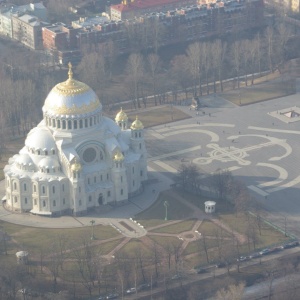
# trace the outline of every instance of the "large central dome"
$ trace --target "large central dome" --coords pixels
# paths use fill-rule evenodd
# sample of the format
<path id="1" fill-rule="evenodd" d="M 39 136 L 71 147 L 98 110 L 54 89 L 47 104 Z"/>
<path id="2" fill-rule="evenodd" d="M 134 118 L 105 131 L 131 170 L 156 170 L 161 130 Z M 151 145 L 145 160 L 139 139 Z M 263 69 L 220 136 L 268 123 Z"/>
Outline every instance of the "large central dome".
<path id="1" fill-rule="evenodd" d="M 101 104 L 97 96 L 93 90 L 87 85 L 77 80 L 73 79 L 72 65 L 69 63 L 69 71 L 68 73 L 69 77 L 66 81 L 59 83 L 51 90 L 46 99 L 43 109 L 44 114 L 55 116 L 60 115 L 80 115 L 85 114 L 101 109 Z"/>

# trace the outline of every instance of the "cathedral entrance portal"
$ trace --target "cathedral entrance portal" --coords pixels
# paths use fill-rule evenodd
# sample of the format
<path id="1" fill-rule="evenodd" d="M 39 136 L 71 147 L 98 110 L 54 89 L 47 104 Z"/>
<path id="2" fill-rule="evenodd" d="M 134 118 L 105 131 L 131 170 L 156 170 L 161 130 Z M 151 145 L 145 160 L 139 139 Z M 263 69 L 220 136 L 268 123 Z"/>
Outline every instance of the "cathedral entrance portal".
<path id="1" fill-rule="evenodd" d="M 101 205 L 103 204 L 103 195 L 104 194 L 100 193 L 98 199 L 98 204 Z"/>

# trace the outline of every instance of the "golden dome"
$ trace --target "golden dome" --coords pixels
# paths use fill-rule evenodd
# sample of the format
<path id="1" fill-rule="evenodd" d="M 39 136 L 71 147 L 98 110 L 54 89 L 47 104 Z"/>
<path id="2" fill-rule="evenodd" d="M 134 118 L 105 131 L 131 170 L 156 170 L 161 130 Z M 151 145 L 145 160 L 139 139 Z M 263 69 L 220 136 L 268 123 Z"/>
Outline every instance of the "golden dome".
<path id="1" fill-rule="evenodd" d="M 68 74 L 69 76 L 67 80 L 56 85 L 47 96 L 43 110 L 45 112 L 56 115 L 59 114 L 67 115 L 76 114 L 82 114 L 91 112 L 101 107 L 100 101 L 94 91 L 87 85 L 74 79 L 73 78 L 72 66 L 69 62 L 69 70 Z"/>
<path id="2" fill-rule="evenodd" d="M 128 120 L 127 114 L 122 110 L 122 106 L 120 112 L 116 115 L 115 120 L 117 122 L 123 122 Z"/>
<path id="3" fill-rule="evenodd" d="M 77 172 L 81 170 L 82 168 L 81 164 L 79 163 L 81 162 L 77 162 L 77 158 L 75 158 L 75 162 L 71 165 L 71 170 Z"/>
<path id="4" fill-rule="evenodd" d="M 136 120 L 132 123 L 131 128 L 133 130 L 139 130 L 144 128 L 143 124 L 142 123 L 138 118 L 136 115 Z"/>
<path id="5" fill-rule="evenodd" d="M 124 157 L 122 153 L 118 150 L 114 156 L 114 161 L 119 161 L 117 162 L 122 161 L 124 160 Z"/>

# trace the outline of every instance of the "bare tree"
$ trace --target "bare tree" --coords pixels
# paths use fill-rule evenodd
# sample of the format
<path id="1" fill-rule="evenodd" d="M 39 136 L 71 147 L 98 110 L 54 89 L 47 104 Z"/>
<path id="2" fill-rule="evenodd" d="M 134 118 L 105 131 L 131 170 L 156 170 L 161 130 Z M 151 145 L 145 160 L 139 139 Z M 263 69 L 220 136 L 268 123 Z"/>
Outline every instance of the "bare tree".
<path id="1" fill-rule="evenodd" d="M 226 200 L 227 195 L 228 197 L 229 192 L 231 189 L 233 179 L 232 176 L 231 172 L 227 170 L 221 170 L 219 169 L 215 171 L 211 178 L 211 182 L 210 183 L 213 189 L 218 193 L 218 197 L 222 200 Z"/>
<path id="2" fill-rule="evenodd" d="M 127 61 L 126 69 L 127 79 L 127 83 L 129 87 L 132 92 L 133 99 L 132 99 L 134 107 L 136 108 L 140 108 L 139 95 L 139 85 L 141 81 L 142 77 L 144 73 L 143 58 L 141 54 L 137 54 L 135 53 L 130 55 Z"/>
<path id="3" fill-rule="evenodd" d="M 188 48 L 186 52 L 187 52 L 187 56 L 191 74 L 192 74 L 193 82 L 193 90 L 194 96 L 197 96 L 197 85 L 199 85 L 199 92 L 201 96 L 202 94 L 201 79 L 201 65 L 202 67 L 201 54 L 202 48 L 200 43 L 198 41 L 197 43 L 191 44 Z"/>
<path id="4" fill-rule="evenodd" d="M 161 64 L 160 59 L 158 55 L 153 53 L 148 55 L 147 60 L 148 64 L 147 64 L 149 72 L 151 78 L 152 86 L 152 94 L 154 98 L 155 104 L 156 106 L 157 104 L 157 82 L 158 74 L 160 70 L 160 66 Z"/>
<path id="5" fill-rule="evenodd" d="M 234 42 L 232 46 L 232 57 L 233 67 L 235 71 L 235 76 L 237 82 L 238 88 L 239 89 L 240 87 L 240 72 L 241 68 L 242 50 L 242 42 L 239 40 L 238 40 Z M 234 82 L 235 84 L 235 81 Z"/>

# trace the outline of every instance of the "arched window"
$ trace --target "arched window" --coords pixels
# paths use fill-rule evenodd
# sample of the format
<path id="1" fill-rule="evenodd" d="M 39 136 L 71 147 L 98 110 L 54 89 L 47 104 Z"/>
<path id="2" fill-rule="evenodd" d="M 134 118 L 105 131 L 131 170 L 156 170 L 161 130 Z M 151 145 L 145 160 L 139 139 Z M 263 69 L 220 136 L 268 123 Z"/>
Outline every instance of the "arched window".
<path id="1" fill-rule="evenodd" d="M 46 172 L 49 173 L 49 169 L 47 167 Z"/>
<path id="2" fill-rule="evenodd" d="M 62 190 L 64 193 L 65 188 L 64 184 L 62 184 Z"/>
<path id="3" fill-rule="evenodd" d="M 57 120 L 57 128 L 61 128 L 61 121 L 59 120 Z"/>
<path id="4" fill-rule="evenodd" d="M 88 119 L 85 119 L 85 126 L 87 129 L 88 125 Z"/>
<path id="5" fill-rule="evenodd" d="M 100 180 L 103 181 L 103 175 L 101 173 L 100 178 Z"/>
<path id="6" fill-rule="evenodd" d="M 52 121 L 52 126 L 55 127 L 56 127 L 56 120 L 54 118 Z"/>
<path id="7" fill-rule="evenodd" d="M 45 186 L 42 186 L 42 193 L 45 194 Z"/>
<path id="8" fill-rule="evenodd" d="M 79 128 L 83 128 L 83 120 L 80 120 L 79 123 Z"/>
<path id="9" fill-rule="evenodd" d="M 73 127 L 74 125 L 74 129 L 77 129 L 77 120 L 74 120 Z"/>
<path id="10" fill-rule="evenodd" d="M 25 197 L 24 202 L 26 205 L 28 202 L 27 197 Z"/>
<path id="11" fill-rule="evenodd" d="M 89 196 L 89 202 L 93 201 L 92 200 L 92 196 Z"/>
<path id="12" fill-rule="evenodd" d="M 79 193 L 81 193 L 81 187 L 79 187 Z"/>
<path id="13" fill-rule="evenodd" d="M 143 172 L 144 171 L 140 170 L 140 176 L 143 176 Z"/>
<path id="14" fill-rule="evenodd" d="M 70 120 L 68 120 L 68 129 L 72 129 L 72 121 Z"/>
<path id="15" fill-rule="evenodd" d="M 24 184 L 24 191 L 28 190 L 27 189 L 27 186 L 25 182 Z"/>
<path id="16" fill-rule="evenodd" d="M 81 198 L 79 201 L 79 206 L 83 205 L 82 204 Z"/>
<path id="17" fill-rule="evenodd" d="M 53 186 L 52 189 L 52 193 L 55 194 L 55 186 Z"/>
<path id="18" fill-rule="evenodd" d="M 107 197 L 110 197 L 111 196 L 111 192 L 109 191 L 107 191 Z"/>
<path id="19" fill-rule="evenodd" d="M 57 206 L 56 205 L 56 201 L 54 199 L 53 201 L 53 207 Z"/>
<path id="20" fill-rule="evenodd" d="M 135 131 L 135 136 L 137 139 L 137 133 Z"/>
<path id="21" fill-rule="evenodd" d="M 43 202 L 43 207 L 47 206 L 46 205 L 46 202 L 44 200 Z"/>
<path id="22" fill-rule="evenodd" d="M 13 185 L 14 185 L 14 190 L 17 190 L 17 183 L 15 181 Z"/>
<path id="23" fill-rule="evenodd" d="M 40 150 L 39 151 L 38 149 L 37 154 L 40 155 Z"/>
<path id="24" fill-rule="evenodd" d="M 48 151 L 46 149 L 44 152 L 46 156 L 48 155 Z"/>
<path id="25" fill-rule="evenodd" d="M 64 120 L 62 120 L 62 129 L 66 129 L 66 121 Z"/>
<path id="26" fill-rule="evenodd" d="M 139 137 L 141 137 L 141 132 L 139 132 Z"/>
<path id="27" fill-rule="evenodd" d="M 55 149 L 52 149 L 52 154 L 55 155 Z"/>

